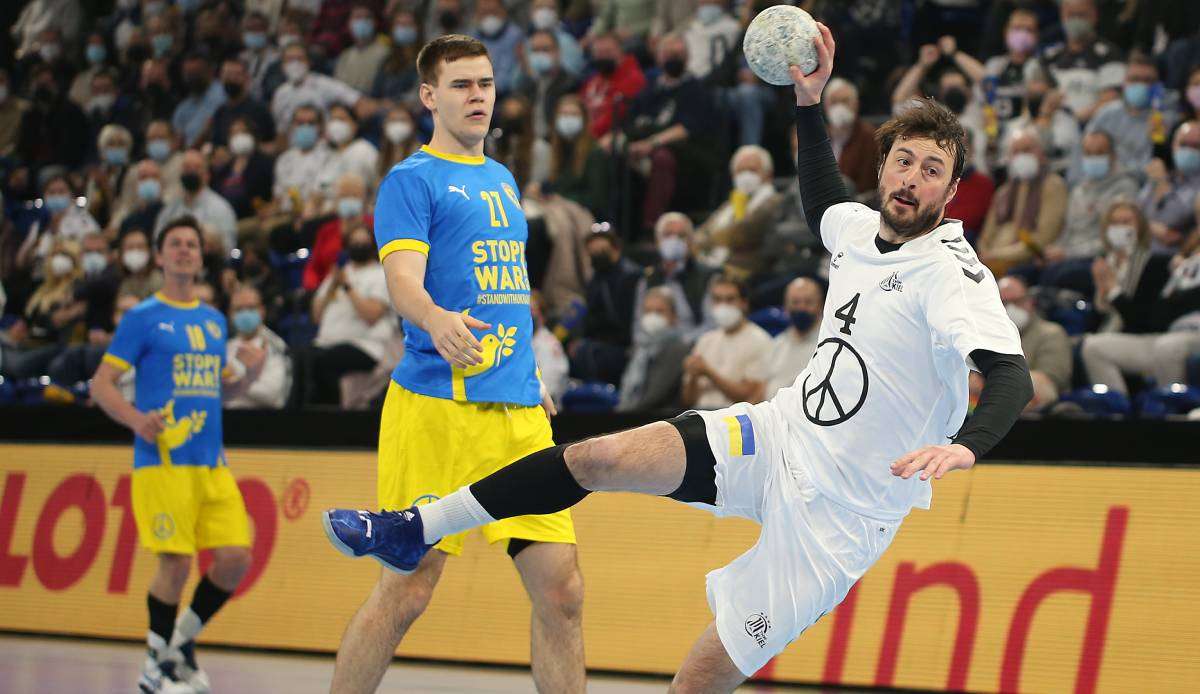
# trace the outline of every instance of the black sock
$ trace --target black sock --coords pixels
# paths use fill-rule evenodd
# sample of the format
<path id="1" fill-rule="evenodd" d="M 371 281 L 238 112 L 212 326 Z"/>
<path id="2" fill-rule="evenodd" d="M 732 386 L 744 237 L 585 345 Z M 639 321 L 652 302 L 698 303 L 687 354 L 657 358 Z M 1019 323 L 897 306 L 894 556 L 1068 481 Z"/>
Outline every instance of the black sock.
<path id="1" fill-rule="evenodd" d="M 492 518 L 500 519 L 524 515 L 541 515 L 553 513 L 570 507 L 578 503 L 591 492 L 578 484 L 566 464 L 564 455 L 567 445 L 563 444 L 533 453 L 470 485 L 472 495 Z"/>
<path id="2" fill-rule="evenodd" d="M 161 601 L 151 594 L 147 594 L 147 604 L 150 621 L 150 631 L 159 636 L 166 642 L 170 642 L 174 629 L 178 605 L 165 603 Z"/>
<path id="3" fill-rule="evenodd" d="M 190 608 L 200 620 L 202 624 L 207 623 L 211 618 L 225 603 L 231 597 L 232 593 L 224 590 L 214 584 L 206 574 L 197 586 L 195 590 Z"/>

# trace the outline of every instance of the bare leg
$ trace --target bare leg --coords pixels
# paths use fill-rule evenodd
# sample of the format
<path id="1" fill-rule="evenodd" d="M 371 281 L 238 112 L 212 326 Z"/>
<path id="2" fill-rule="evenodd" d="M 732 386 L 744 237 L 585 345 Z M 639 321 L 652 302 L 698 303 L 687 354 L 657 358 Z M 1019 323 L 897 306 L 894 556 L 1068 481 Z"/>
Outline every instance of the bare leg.
<path id="1" fill-rule="evenodd" d="M 694 644 L 673 680 L 669 690 L 670 694 L 722 694 L 733 692 L 746 678 L 729 657 L 719 637 L 714 623 L 710 623 L 705 631 Z"/>
<path id="2" fill-rule="evenodd" d="M 159 561 L 158 569 L 150 584 L 149 593 L 157 599 L 169 605 L 179 605 L 183 588 L 190 571 L 192 557 L 189 555 L 162 553 L 158 555 Z"/>
<path id="3" fill-rule="evenodd" d="M 213 548 L 213 563 L 208 572 L 208 577 L 217 587 L 229 592 L 233 592 L 241 581 L 251 564 L 251 554 L 249 548 L 237 546 Z"/>
<path id="4" fill-rule="evenodd" d="M 404 576 L 382 568 L 380 579 L 365 603 L 360 608 L 347 627 L 338 651 L 331 689 L 333 693 L 346 693 L 375 692 L 401 640 L 410 626 L 425 610 L 444 567 L 446 556 L 442 551 L 432 551 L 427 554 L 412 574 Z"/>
<path id="5" fill-rule="evenodd" d="M 587 440 L 569 446 L 564 453 L 567 467 L 580 486 L 591 491 L 627 491 L 658 495 L 668 494 L 676 490 L 683 481 L 686 465 L 686 455 L 682 437 L 674 426 L 666 422 L 656 422 L 638 428 Z"/>
<path id="6" fill-rule="evenodd" d="M 533 677 L 538 691 L 544 694 L 583 694 L 586 689 L 582 627 L 583 580 L 578 567 L 575 545 L 559 543 L 536 543 L 519 552 L 514 562 L 532 602 L 531 635 L 531 661 Z"/>

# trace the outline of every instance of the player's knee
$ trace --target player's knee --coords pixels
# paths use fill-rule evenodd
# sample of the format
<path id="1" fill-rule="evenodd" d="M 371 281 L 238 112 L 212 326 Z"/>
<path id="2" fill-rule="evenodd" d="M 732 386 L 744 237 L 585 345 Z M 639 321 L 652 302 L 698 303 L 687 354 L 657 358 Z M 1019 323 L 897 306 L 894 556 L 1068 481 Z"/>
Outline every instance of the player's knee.
<path id="1" fill-rule="evenodd" d="M 1090 361 L 1102 360 L 1106 358 L 1103 341 L 1094 336 L 1087 336 L 1083 341 L 1081 347 L 1081 354 L 1084 359 Z"/>
<path id="2" fill-rule="evenodd" d="M 539 609 L 544 615 L 566 621 L 573 622 L 581 620 L 584 598 L 584 587 L 582 575 L 577 569 L 573 569 L 558 581 L 548 587 L 537 600 Z"/>
<path id="3" fill-rule="evenodd" d="M 621 457 L 621 448 L 619 433 L 590 439 L 574 444 L 567 449 L 565 455 L 568 468 L 579 485 L 587 490 L 596 491 L 604 489 L 613 472 L 619 465 Z"/>
<path id="4" fill-rule="evenodd" d="M 224 579 L 229 584 L 238 584 L 250 569 L 252 561 L 252 556 L 249 548 L 226 548 L 216 559 L 214 563 L 215 569 Z"/>
<path id="5" fill-rule="evenodd" d="M 434 585 L 417 574 L 403 576 L 383 571 L 378 587 L 381 599 L 380 603 L 397 627 L 403 629 L 423 613 L 432 599 Z"/>
<path id="6" fill-rule="evenodd" d="M 181 589 L 186 582 L 191 569 L 191 557 L 184 555 L 165 554 L 160 556 L 159 570 L 162 575 L 171 585 Z"/>

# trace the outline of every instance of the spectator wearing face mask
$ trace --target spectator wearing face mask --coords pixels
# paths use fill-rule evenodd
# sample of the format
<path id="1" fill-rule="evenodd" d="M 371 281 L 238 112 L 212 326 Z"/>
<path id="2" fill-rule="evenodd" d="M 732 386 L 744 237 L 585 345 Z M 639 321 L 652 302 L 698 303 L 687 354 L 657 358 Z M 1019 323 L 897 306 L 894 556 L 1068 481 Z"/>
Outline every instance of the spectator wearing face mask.
<path id="1" fill-rule="evenodd" d="M 416 68 L 416 56 L 421 46 L 418 22 L 414 13 L 398 6 L 392 17 L 390 28 L 391 46 L 385 59 L 380 66 L 369 89 L 369 93 L 372 98 L 396 108 L 398 104 L 411 104 L 419 101 L 416 92 L 420 80 Z"/>
<path id="2" fill-rule="evenodd" d="M 469 29 L 468 25 L 472 2 L 465 3 L 461 0 L 436 0 L 430 3 L 426 12 L 422 34 L 426 37 L 431 38 L 445 34 L 464 33 Z"/>
<path id="3" fill-rule="evenodd" d="M 137 227 L 121 235 L 118 244 L 120 269 L 122 277 L 117 294 L 130 294 L 144 300 L 162 287 L 162 274 L 153 261 L 148 232 Z"/>
<path id="4" fill-rule="evenodd" d="M 728 0 L 698 0 L 694 15 L 681 30 L 688 52 L 687 73 L 698 79 L 705 79 L 716 68 L 722 64 L 735 49 L 739 49 L 742 28 L 738 21 L 728 13 Z"/>
<path id="5" fill-rule="evenodd" d="M 90 98 L 83 107 L 88 124 L 89 142 L 91 146 L 88 157 L 92 161 L 103 160 L 103 152 L 94 147 L 99 135 L 104 128 L 110 125 L 118 125 L 128 129 L 136 128 L 140 125 L 131 99 L 120 93 L 120 89 L 114 72 L 106 69 L 99 72 L 92 78 Z"/>
<path id="6" fill-rule="evenodd" d="M 329 189 L 339 177 L 346 173 L 354 173 L 361 177 L 369 190 L 373 190 L 378 182 L 376 175 L 379 153 L 375 146 L 360 136 L 358 121 L 352 109 L 344 104 L 334 104 L 329 108 L 325 134 L 331 150 L 330 157 L 321 173 L 320 182 L 323 188 Z"/>
<path id="7" fill-rule="evenodd" d="M 475 23 L 471 35 L 477 38 L 487 47 L 493 66 L 497 96 L 507 95 L 512 89 L 520 70 L 518 59 L 521 46 L 525 40 L 525 32 L 517 23 L 510 20 L 507 9 L 501 0 L 477 0 L 475 7 Z"/>
<path id="8" fill-rule="evenodd" d="M 379 40 L 375 15 L 367 5 L 357 4 L 351 9 L 347 24 L 353 41 L 338 56 L 334 73 L 335 78 L 362 93 L 369 93 L 381 66 L 388 56 L 389 51 L 386 43 Z"/>
<path id="9" fill-rule="evenodd" d="M 597 218 L 602 219 L 611 216 L 610 203 L 609 159 L 592 136 L 583 102 L 578 96 L 568 94 L 559 99 L 556 105 L 552 131 L 549 137 L 550 147 L 550 171 L 548 180 L 552 182 L 554 192 L 585 207 Z"/>
<path id="10" fill-rule="evenodd" d="M 1118 96 L 1125 70 L 1120 51 L 1113 45 L 1099 38 L 1096 29 L 1098 14 L 1094 0 L 1063 0 L 1060 7 L 1060 20 L 1065 36 L 1065 42 L 1047 49 L 1041 57 L 1063 92 L 1065 105 L 1081 123 L 1087 123 L 1104 103 Z"/>
<path id="11" fill-rule="evenodd" d="M 1139 195 L 1138 202 L 1149 221 L 1155 248 L 1164 251 L 1178 248 L 1196 224 L 1197 216 L 1196 209 L 1200 194 L 1200 121 L 1192 120 L 1183 124 L 1177 129 L 1173 138 L 1171 156 L 1174 170 L 1169 170 L 1161 159 L 1153 159 L 1146 169 L 1146 182 Z"/>
<path id="12" fill-rule="evenodd" d="M 233 293 L 230 300 L 229 325 L 232 335 L 227 342 L 226 349 L 227 362 L 235 372 L 242 372 L 251 379 L 247 387 L 234 397 L 227 397 L 222 406 L 231 409 L 281 409 L 286 403 L 292 387 L 292 364 L 286 343 L 264 324 L 265 311 L 262 298 L 257 290 L 252 287 L 242 286 Z"/>
<path id="13" fill-rule="evenodd" d="M 266 104 L 253 96 L 250 88 L 251 77 L 245 62 L 241 58 L 231 57 L 223 61 L 220 74 L 220 83 L 226 98 L 213 114 L 210 128 L 211 142 L 215 147 L 230 147 L 230 131 L 235 120 L 244 119 L 252 125 L 251 131 L 256 133 L 256 140 L 269 147 L 273 146 L 276 135 L 275 124 L 270 111 Z"/>
<path id="14" fill-rule="evenodd" d="M 303 106 L 310 105 L 323 112 L 336 103 L 348 104 L 356 109 L 368 107 L 369 103 L 359 91 L 337 79 L 311 71 L 309 55 L 302 44 L 292 44 L 283 49 L 283 70 L 287 81 L 276 90 L 271 101 L 271 112 L 277 124 L 292 122 L 294 113 Z"/>
<path id="15" fill-rule="evenodd" d="M 1200 255 L 1194 242 L 1173 257 L 1149 252 L 1149 229 L 1136 205 L 1119 202 L 1109 213 L 1105 234 L 1111 251 L 1095 263 L 1096 309 L 1105 312 L 1107 319 L 1102 331 L 1085 337 L 1081 352 L 1089 380 L 1119 392 L 1129 393 L 1124 374 L 1135 374 L 1144 378 L 1153 377 L 1160 387 L 1184 381 L 1186 357 L 1200 349 Z"/>
<path id="16" fill-rule="evenodd" d="M 702 331 L 711 327 L 711 309 L 708 292 L 709 284 L 718 273 L 718 269 L 697 259 L 694 248 L 695 229 L 690 219 L 680 212 L 667 212 L 655 223 L 655 240 L 659 259 L 657 264 L 647 269 L 637 286 L 635 305 L 634 326 L 641 326 L 641 311 L 644 296 L 653 289 L 663 288 L 673 300 L 672 321 L 688 344 L 692 344 Z"/>
<path id="17" fill-rule="evenodd" d="M 256 214 L 258 210 L 269 204 L 273 195 L 274 179 L 274 160 L 261 150 L 253 121 L 245 117 L 236 117 L 229 126 L 228 153 L 224 155 L 225 164 L 213 168 L 213 189 L 231 204 L 238 219 L 246 219 Z"/>
<path id="18" fill-rule="evenodd" d="M 24 7 L 9 32 L 17 40 L 16 53 L 19 58 L 34 53 L 48 62 L 61 56 L 63 42 L 71 43 L 77 40 L 84 16 L 78 3 L 72 0 L 33 0 Z M 46 46 L 54 46 L 53 53 Z"/>
<path id="19" fill-rule="evenodd" d="M 647 291 L 639 303 L 639 317 L 631 356 L 620 381 L 620 395 L 616 411 L 621 412 L 648 411 L 676 407 L 679 400 L 683 374 L 682 366 L 689 353 L 689 346 L 678 323 L 675 298 L 668 288 L 660 286 Z"/>
<path id="20" fill-rule="evenodd" d="M 1025 94 L 1019 115 L 1000 123 L 1000 134 L 997 152 L 1007 151 L 1009 141 L 1013 133 L 1033 127 L 1038 130 L 1046 147 L 1047 160 L 1052 171 L 1064 176 L 1074 161 L 1076 151 L 1080 145 L 1082 129 L 1077 119 L 1063 104 L 1063 93 L 1053 86 L 1049 73 L 1040 66 L 1028 71 L 1024 87 Z"/>
<path id="21" fill-rule="evenodd" d="M 48 178 L 44 186 L 41 206 L 45 213 L 27 231 L 25 239 L 17 251 L 16 262 L 18 267 L 34 269 L 34 279 L 40 279 L 41 261 L 46 258 L 55 244 L 60 241 L 79 242 L 85 234 L 100 230 L 100 226 L 85 208 L 76 204 L 76 197 L 65 176 L 55 175 Z"/>
<path id="22" fill-rule="evenodd" d="M 383 131 L 375 175 L 375 180 L 382 180 L 391 168 L 418 150 L 422 144 L 416 131 L 416 125 L 411 113 L 403 106 L 395 106 L 388 111 L 384 118 Z"/>
<path id="23" fill-rule="evenodd" d="M 917 60 L 906 72 L 893 91 L 892 98 L 893 113 L 897 113 L 907 107 L 910 101 L 920 95 L 930 75 L 936 74 L 936 83 L 924 88 L 934 98 L 941 102 L 955 114 L 970 137 L 970 150 L 975 156 L 974 164 L 979 168 L 986 168 L 987 135 L 982 109 L 975 95 L 975 90 L 970 74 L 981 74 L 981 69 L 977 62 L 958 49 L 954 36 L 942 36 L 937 45 L 927 44 L 920 47 Z"/>
<path id="24" fill-rule="evenodd" d="M 1073 289 L 1085 295 L 1092 294 L 1091 269 L 1093 259 L 1102 254 L 1105 242 L 1100 233 L 1103 213 L 1109 205 L 1119 200 L 1132 201 L 1137 193 L 1137 184 L 1132 176 L 1118 169 L 1112 139 L 1103 131 L 1095 131 L 1084 137 L 1081 164 L 1082 181 L 1071 189 L 1068 195 L 1065 223 L 1061 235 L 1051 244 L 1044 248 L 1040 266 L 1022 274 L 1028 283 Z"/>
<path id="25" fill-rule="evenodd" d="M 115 327 L 111 320 L 122 275 L 116 263 L 107 238 L 101 232 L 93 232 L 84 236 L 81 243 L 80 265 L 81 275 L 76 285 L 74 299 L 88 333 L 88 342 L 92 344 L 106 343 Z"/>
<path id="26" fill-rule="evenodd" d="M 152 159 L 139 161 L 133 172 L 132 181 L 134 188 L 134 202 L 119 219 L 115 215 L 109 226 L 117 230 L 116 237 L 123 237 L 131 229 L 153 229 L 162 208 L 163 186 L 159 165 Z"/>
<path id="27" fill-rule="evenodd" d="M 133 142 L 130 132 L 120 125 L 110 124 L 100 130 L 96 147 L 100 154 L 100 161 L 90 169 L 85 193 L 89 213 L 104 227 L 109 227 L 114 219 L 122 219 L 136 202 L 136 187 L 134 171 L 131 160 Z"/>
<path id="28" fill-rule="evenodd" d="M 63 349 L 82 312 L 77 307 L 74 297 L 76 285 L 82 274 L 79 264 L 77 241 L 58 240 L 52 245 L 42 264 L 40 275 L 45 278 L 26 302 L 24 317 L 9 328 L 7 339 L 0 339 L 0 375 L 8 379 L 20 379 L 38 377 L 45 374 L 50 363 Z"/>
<path id="29" fill-rule="evenodd" d="M 204 154 L 198 150 L 192 149 L 184 153 L 180 178 L 182 193 L 179 197 L 165 201 L 155 225 L 155 234 L 160 233 L 167 223 L 182 216 L 193 216 L 204 227 L 218 234 L 226 252 L 237 246 L 237 217 L 230 203 L 209 187 L 210 175 L 208 163 Z"/>
<path id="30" fill-rule="evenodd" d="M 144 144 L 145 156 L 155 162 L 159 168 L 162 185 L 162 199 L 178 197 L 182 191 L 179 181 L 182 168 L 183 155 L 179 148 L 179 142 L 168 120 L 153 120 L 146 127 Z"/>
<path id="31" fill-rule="evenodd" d="M 315 106 L 307 105 L 295 109 L 289 133 L 289 147 L 276 159 L 275 168 L 274 201 L 279 208 L 286 211 L 299 212 L 305 201 L 321 191 L 321 181 L 332 154 L 322 135 L 323 125 L 321 113 Z"/>
<path id="32" fill-rule="evenodd" d="M 88 381 L 95 373 L 111 341 L 113 328 L 105 330 L 89 329 L 88 343 L 68 346 L 52 359 L 45 371 L 53 383 L 69 387 L 78 383 Z M 111 304 L 112 311 L 105 319 L 105 323 L 110 326 L 118 325 L 123 314 L 141 302 L 142 298 L 127 294 L 117 296 Z M 117 383 L 120 387 L 129 389 L 132 397 L 133 380 L 127 382 L 124 377 Z"/>
<path id="33" fill-rule="evenodd" d="M 1017 7 L 1009 14 L 1004 31 L 1005 53 L 990 58 L 979 68 L 972 64 L 975 60 L 964 54 L 960 61 L 974 83 L 978 84 L 989 78 L 993 81 L 993 91 L 989 102 L 998 121 L 1003 123 L 1020 116 L 1024 109 L 1026 96 L 1026 84 L 1034 72 L 1044 70 L 1037 55 L 1039 38 L 1039 23 L 1037 13 L 1025 7 Z"/>
<path id="34" fill-rule="evenodd" d="M 874 141 L 874 127 L 859 117 L 859 95 L 857 87 L 843 78 L 837 77 L 830 80 L 825 90 L 823 102 L 832 145 L 839 169 L 853 184 L 853 189 L 858 192 L 874 191 L 878 183 L 877 147 Z"/>
<path id="35" fill-rule="evenodd" d="M 306 291 L 315 291 L 343 256 L 345 237 L 350 231 L 363 225 L 373 227 L 373 218 L 366 207 L 367 189 L 361 177 L 354 173 L 346 173 L 339 178 L 334 187 L 335 216 L 322 224 L 317 230 L 308 261 L 304 268 L 302 284 Z"/>
<path id="36" fill-rule="evenodd" d="M 643 273 L 642 268 L 622 254 L 621 244 L 617 236 L 605 225 L 588 237 L 585 244 L 591 267 L 591 277 L 583 291 L 587 308 L 581 338 L 573 341 L 568 348 L 572 376 L 584 380 L 617 384 L 625 368 L 632 339 L 632 325 L 637 284 Z"/>
<path id="37" fill-rule="evenodd" d="M 1042 319 L 1037 313 L 1033 297 L 1029 295 L 1027 285 L 1020 277 L 1008 276 L 1000 279 L 998 285 L 1001 299 L 1010 318 L 1019 331 L 1022 351 L 1028 362 L 1034 386 L 1034 399 L 1025 407 L 1026 411 L 1032 411 L 1054 403 L 1071 386 L 1072 358 L 1070 339 L 1061 325 Z"/>
<path id="38" fill-rule="evenodd" d="M 172 115 L 172 125 L 180 135 L 185 147 L 194 147 L 202 142 L 202 137 L 208 130 L 211 119 L 218 109 L 226 100 L 226 94 L 221 83 L 212 79 L 211 69 L 207 58 L 199 54 L 191 54 L 184 59 L 182 69 L 182 82 L 187 95 L 176 107 Z"/>
<path id="39" fill-rule="evenodd" d="M 1007 153 L 1009 180 L 1000 187 L 994 196 L 977 243 L 978 256 L 997 275 L 1005 275 L 1008 268 L 1042 257 L 1044 250 L 1057 239 L 1063 227 L 1067 198 L 1067 186 L 1061 177 L 1047 170 L 1043 145 L 1037 130 L 1026 130 L 1012 135 Z"/>
<path id="40" fill-rule="evenodd" d="M 531 343 L 541 381 L 557 407 L 561 402 L 561 398 L 568 388 L 569 362 L 561 342 L 546 326 L 546 311 L 542 295 L 538 290 L 532 290 L 530 305 L 534 328 Z"/>
<path id="41" fill-rule="evenodd" d="M 748 294 L 744 284 L 734 279 L 722 276 L 714 280 L 710 287 L 713 315 L 717 327 L 701 336 L 683 364 L 684 374 L 681 403 L 684 408 L 712 410 L 727 407 L 736 402 L 756 403 L 763 400 L 768 375 L 767 368 L 772 339 L 763 329 L 747 320 Z"/>
<path id="42" fill-rule="evenodd" d="M 530 7 L 530 38 L 536 31 L 549 32 L 553 37 L 562 69 L 574 78 L 580 77 L 586 69 L 586 59 L 578 41 L 565 27 L 559 12 L 559 0 L 533 0 Z"/>
<path id="43" fill-rule="evenodd" d="M 576 86 L 575 78 L 564 69 L 560 62 L 560 54 L 554 32 L 535 30 L 524 45 L 524 70 L 517 78 L 514 89 L 515 93 L 525 99 L 531 104 L 533 135 L 542 140 L 549 140 L 554 127 L 555 109 L 562 97 L 574 91 Z"/>
<path id="44" fill-rule="evenodd" d="M 1087 132 L 1105 131 L 1115 143 L 1116 160 L 1121 170 L 1140 176 L 1151 160 L 1156 143 L 1164 143 L 1175 122 L 1175 112 L 1161 109 L 1155 102 L 1154 91 L 1162 87 L 1157 86 L 1157 68 L 1152 60 L 1137 54 L 1129 59 L 1121 99 L 1102 105 L 1086 128 Z M 1077 164 L 1072 170 L 1071 181 L 1078 181 L 1083 175 Z"/>
<path id="45" fill-rule="evenodd" d="M 255 98 L 268 103 L 275 89 L 283 82 L 279 51 L 271 42 L 271 29 L 268 18 L 260 12 L 250 10 L 242 20 L 242 42 L 243 50 L 237 55 L 245 66 L 250 77 L 250 91 Z"/>
<path id="46" fill-rule="evenodd" d="M 312 306 L 313 320 L 319 327 L 313 346 L 302 361 L 305 367 L 301 393 L 305 404 L 335 404 L 339 402 L 339 381 L 345 374 L 374 371 L 396 329 L 396 319 L 390 307 L 386 281 L 378 259 L 373 234 L 364 226 L 359 226 L 347 235 L 348 260 L 329 274 L 318 289 Z"/>
<path id="47" fill-rule="evenodd" d="M 646 85 L 646 79 L 635 56 L 624 53 L 620 39 L 614 34 L 595 34 L 591 42 L 591 63 L 596 72 L 583 83 L 579 94 L 586 107 L 590 133 L 593 138 L 599 139 L 610 132 L 614 126 L 624 123 L 626 113 L 635 96 L 641 92 Z"/>
<path id="48" fill-rule="evenodd" d="M 30 97 L 30 107 L 24 111 L 20 128 L 20 139 L 16 150 L 23 163 L 35 168 L 55 164 L 76 168 L 82 164 L 90 145 L 88 138 L 88 123 L 82 111 L 64 96 L 49 66 L 40 63 L 33 66 L 27 83 Z"/>
<path id="49" fill-rule="evenodd" d="M 785 291 L 783 308 L 789 318 L 790 326 L 772 339 L 766 368 L 767 378 L 763 399 L 771 399 L 779 389 L 793 385 L 796 378 L 804 369 L 816 350 L 824 307 L 825 293 L 821 285 L 811 278 L 802 277 L 791 280 Z"/>
<path id="50" fill-rule="evenodd" d="M 769 152 L 756 145 L 742 145 L 730 159 L 730 172 L 733 182 L 729 197 L 697 230 L 697 244 L 705 261 L 712 266 L 724 266 L 727 273 L 744 280 L 761 271 L 765 260 L 762 256 L 763 239 L 774 234 L 774 224 L 778 217 L 782 196 L 773 186 L 773 162 Z"/>

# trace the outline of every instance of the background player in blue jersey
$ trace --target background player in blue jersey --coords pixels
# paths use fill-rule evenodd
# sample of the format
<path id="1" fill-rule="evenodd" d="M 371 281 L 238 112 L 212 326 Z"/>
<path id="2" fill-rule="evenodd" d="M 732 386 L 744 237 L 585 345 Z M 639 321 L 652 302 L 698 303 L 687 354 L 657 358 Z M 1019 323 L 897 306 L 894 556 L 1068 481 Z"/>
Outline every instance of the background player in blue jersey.
<path id="1" fill-rule="evenodd" d="M 537 375 L 531 344 L 530 289 L 525 260 L 526 225 L 514 178 L 503 166 L 482 155 L 495 101 L 493 68 L 484 44 L 463 35 L 445 35 L 427 44 L 417 58 L 422 103 L 432 112 L 435 126 L 430 143 L 391 170 L 379 188 L 374 226 L 392 302 L 404 319 L 405 355 L 393 374 L 382 415 L 378 462 L 378 501 L 382 508 L 400 509 L 438 499 L 528 453 L 554 446 L 548 419 L 553 407 Z M 537 690 L 559 694 L 585 691 L 581 621 L 582 588 L 570 515 L 562 513 L 516 517 L 482 528 L 488 542 L 505 541 L 533 604 L 531 662 Z M 403 635 L 427 605 L 449 555 L 462 552 L 462 535 L 444 537 L 419 565 L 386 559 L 378 584 L 348 626 L 339 649 L 332 692 L 367 692 L 376 689 Z M 326 530 L 334 544 L 346 554 L 355 555 L 326 520 Z"/>
<path id="2" fill-rule="evenodd" d="M 125 314 L 93 379 L 92 394 L 104 412 L 135 432 L 132 501 L 140 542 L 159 556 L 158 570 L 149 587 L 147 602 L 149 612 L 148 653 L 138 685 L 141 692 L 207 692 L 208 679 L 195 663 L 194 642 L 197 634 L 232 594 L 251 564 L 249 525 L 243 499 L 226 462 L 222 444 L 221 404 L 227 331 L 226 321 L 222 313 L 194 298 L 194 280 L 202 265 L 202 238 L 197 221 L 184 216 L 168 224 L 156 240 L 156 260 L 163 272 L 163 289 Z M 214 562 L 196 588 L 190 608 L 176 621 L 176 612 L 194 553 L 211 548 Z M 134 403 L 124 400 L 116 381 L 130 368 L 136 368 Z"/>

